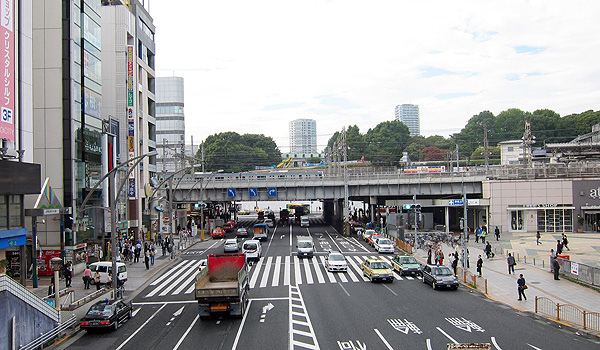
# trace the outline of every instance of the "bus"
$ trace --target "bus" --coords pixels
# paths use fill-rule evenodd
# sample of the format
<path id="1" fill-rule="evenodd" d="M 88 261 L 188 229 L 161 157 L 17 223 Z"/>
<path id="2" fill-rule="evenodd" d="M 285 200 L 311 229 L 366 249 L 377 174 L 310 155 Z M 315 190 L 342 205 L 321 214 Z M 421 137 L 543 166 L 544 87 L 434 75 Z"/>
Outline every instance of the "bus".
<path id="1" fill-rule="evenodd" d="M 263 223 L 259 223 L 254 225 L 253 230 L 254 235 L 253 239 L 259 240 L 262 241 L 266 241 L 268 238 L 269 229 L 267 224 Z"/>
<path id="2" fill-rule="evenodd" d="M 286 207 L 288 210 L 293 211 L 295 212 L 293 213 L 297 216 L 296 210 L 299 209 L 301 210 L 298 210 L 302 213 L 304 213 L 300 215 L 305 215 L 310 213 L 310 204 L 287 204 Z"/>

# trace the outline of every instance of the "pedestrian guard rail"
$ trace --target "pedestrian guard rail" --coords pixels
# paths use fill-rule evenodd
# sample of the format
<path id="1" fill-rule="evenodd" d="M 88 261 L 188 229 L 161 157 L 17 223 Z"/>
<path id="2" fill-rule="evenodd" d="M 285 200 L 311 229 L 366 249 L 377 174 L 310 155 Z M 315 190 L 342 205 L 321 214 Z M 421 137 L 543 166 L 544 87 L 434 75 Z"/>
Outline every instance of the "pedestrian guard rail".
<path id="1" fill-rule="evenodd" d="M 576 262 L 571 260 L 561 258 L 557 258 L 561 268 L 560 273 L 572 279 L 586 283 L 595 286 L 600 286 L 600 268 L 591 266 L 581 263 Z"/>
<path id="2" fill-rule="evenodd" d="M 106 293 L 110 292 L 112 290 L 105 288 L 101 288 L 101 289 L 90 294 L 73 302 L 68 305 L 64 306 L 62 306 L 61 310 L 66 311 L 71 311 L 76 309 L 103 295 Z"/>
<path id="3" fill-rule="evenodd" d="M 412 254 L 413 250 L 413 247 L 408 243 L 400 239 L 396 238 L 396 247 L 401 250 L 407 253 L 408 254 Z"/>
<path id="4" fill-rule="evenodd" d="M 481 289 L 486 294 L 488 294 L 488 286 L 487 279 L 471 272 L 459 266 L 457 269 L 457 278 L 463 282 L 469 284 L 473 286 L 477 289 Z"/>
<path id="5" fill-rule="evenodd" d="M 597 332 L 600 332 L 600 313 L 587 311 L 572 305 L 556 303 L 552 300 L 546 297 L 541 297 L 535 296 L 535 312 L 538 313 L 543 314 L 557 320 L 581 327 L 585 330 L 589 330 Z"/>
<path id="6" fill-rule="evenodd" d="M 54 321 L 59 323 L 59 312 L 49 304 L 40 298 L 35 294 L 8 276 L 6 275 L 0 275 L 0 292 L 7 291 L 16 297 L 22 300 Z"/>
<path id="7" fill-rule="evenodd" d="M 65 322 L 60 323 L 58 326 L 46 333 L 42 333 L 38 338 L 27 344 L 19 347 L 19 350 L 31 350 L 43 348 L 47 344 L 54 339 L 58 337 L 65 332 L 66 328 L 72 328 L 77 323 L 77 319 L 74 314 L 70 319 Z"/>

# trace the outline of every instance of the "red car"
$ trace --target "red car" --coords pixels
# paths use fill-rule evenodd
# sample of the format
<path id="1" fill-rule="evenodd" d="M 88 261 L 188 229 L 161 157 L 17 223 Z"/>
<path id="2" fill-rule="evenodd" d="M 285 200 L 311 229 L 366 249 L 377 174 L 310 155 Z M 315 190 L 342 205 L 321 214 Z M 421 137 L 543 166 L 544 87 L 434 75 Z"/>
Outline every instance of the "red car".
<path id="1" fill-rule="evenodd" d="M 235 227 L 236 223 L 235 221 L 229 221 L 223 225 L 223 229 L 227 232 L 233 231 Z"/>
<path id="2" fill-rule="evenodd" d="M 221 228 L 215 228 L 212 232 L 211 236 L 214 238 L 224 238 L 225 236 L 225 231 Z"/>
<path id="3" fill-rule="evenodd" d="M 378 238 L 383 237 L 380 234 L 376 233 L 370 235 L 367 240 L 369 244 L 369 245 L 374 246 L 375 239 Z"/>

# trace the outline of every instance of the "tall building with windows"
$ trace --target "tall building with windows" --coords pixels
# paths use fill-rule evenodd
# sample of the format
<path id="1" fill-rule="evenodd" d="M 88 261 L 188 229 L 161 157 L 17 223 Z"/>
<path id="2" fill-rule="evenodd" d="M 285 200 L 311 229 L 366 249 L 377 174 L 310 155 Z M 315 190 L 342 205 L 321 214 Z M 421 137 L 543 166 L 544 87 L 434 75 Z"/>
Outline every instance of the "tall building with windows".
<path id="1" fill-rule="evenodd" d="M 317 144 L 316 121 L 312 119 L 297 119 L 290 122 L 289 127 L 290 149 L 290 153 L 308 154 L 309 153 L 317 153 Z"/>
<path id="2" fill-rule="evenodd" d="M 184 166 L 185 148 L 185 127 L 184 104 L 184 79 L 181 77 L 158 77 L 156 83 L 156 90 L 157 104 L 156 111 L 157 129 L 156 134 L 158 155 L 157 166 L 159 173 L 171 173 L 180 169 Z"/>
<path id="3" fill-rule="evenodd" d="M 415 136 L 420 135 L 420 123 L 419 106 L 411 104 L 403 104 L 395 106 L 395 120 L 398 120 L 404 123 L 408 128 L 411 136 Z"/>

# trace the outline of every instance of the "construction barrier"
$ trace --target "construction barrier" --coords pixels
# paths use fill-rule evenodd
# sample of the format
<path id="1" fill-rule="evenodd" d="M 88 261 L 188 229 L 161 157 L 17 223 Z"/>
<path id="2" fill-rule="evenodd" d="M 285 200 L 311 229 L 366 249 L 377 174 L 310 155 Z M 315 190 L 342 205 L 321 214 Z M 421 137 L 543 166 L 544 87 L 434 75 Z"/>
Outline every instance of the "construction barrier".
<path id="1" fill-rule="evenodd" d="M 560 321 L 583 327 L 584 330 L 592 330 L 600 333 L 600 313 L 596 312 L 590 312 L 569 304 L 562 304 L 556 303 L 548 298 L 535 296 L 535 312 L 545 315 Z"/>
<path id="2" fill-rule="evenodd" d="M 404 241 L 397 238 L 396 239 L 396 247 L 401 250 L 407 253 L 408 254 L 412 254 L 413 248 L 410 244 Z"/>

